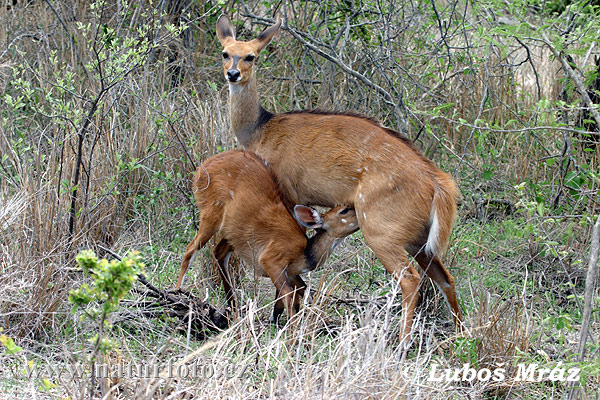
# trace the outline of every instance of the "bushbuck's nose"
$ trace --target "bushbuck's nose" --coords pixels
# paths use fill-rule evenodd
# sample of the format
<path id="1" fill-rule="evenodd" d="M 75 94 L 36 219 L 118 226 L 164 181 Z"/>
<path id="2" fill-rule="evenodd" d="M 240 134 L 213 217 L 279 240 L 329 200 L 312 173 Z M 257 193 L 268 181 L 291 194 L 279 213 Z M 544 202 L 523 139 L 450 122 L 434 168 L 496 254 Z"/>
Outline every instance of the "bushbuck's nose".
<path id="1" fill-rule="evenodd" d="M 241 79 L 241 75 L 239 70 L 235 69 L 231 69 L 227 71 L 227 79 L 231 82 L 236 82 L 240 80 Z"/>

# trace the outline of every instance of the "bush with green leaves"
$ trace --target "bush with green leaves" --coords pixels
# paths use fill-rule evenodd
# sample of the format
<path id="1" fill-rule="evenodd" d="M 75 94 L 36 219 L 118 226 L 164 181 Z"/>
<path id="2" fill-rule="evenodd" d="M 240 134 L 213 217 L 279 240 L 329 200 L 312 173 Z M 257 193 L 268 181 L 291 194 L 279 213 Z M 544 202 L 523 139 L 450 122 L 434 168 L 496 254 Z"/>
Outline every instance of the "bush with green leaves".
<path id="1" fill-rule="evenodd" d="M 120 300 L 124 298 L 132 287 L 138 276 L 143 270 L 144 265 L 141 260 L 141 255 L 137 252 L 131 252 L 121 260 L 113 260 L 99 259 L 92 250 L 87 250 L 80 253 L 76 259 L 84 274 L 92 278 L 92 285 L 85 283 L 79 288 L 69 291 L 69 300 L 73 305 L 73 311 L 82 310 L 85 316 L 98 323 L 98 333 L 89 340 L 95 343 L 94 354 L 99 350 L 104 353 L 114 347 L 113 343 L 107 338 L 101 337 L 105 327 L 109 327 L 109 315 L 116 310 Z"/>

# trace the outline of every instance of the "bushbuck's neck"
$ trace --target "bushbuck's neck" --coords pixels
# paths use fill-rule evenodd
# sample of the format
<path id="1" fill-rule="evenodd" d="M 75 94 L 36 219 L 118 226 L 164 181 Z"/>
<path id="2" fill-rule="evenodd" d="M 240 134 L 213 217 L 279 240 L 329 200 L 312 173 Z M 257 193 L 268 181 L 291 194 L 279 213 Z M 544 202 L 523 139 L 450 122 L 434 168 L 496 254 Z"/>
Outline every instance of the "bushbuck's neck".
<path id="1" fill-rule="evenodd" d="M 254 138 L 258 128 L 269 120 L 272 114 L 263 109 L 260 104 L 257 88 L 256 80 L 253 76 L 245 85 L 229 83 L 229 98 L 230 118 L 233 131 L 242 146 L 247 146 Z"/>
<path id="2" fill-rule="evenodd" d="M 335 236 L 323 229 L 318 229 L 314 236 L 308 239 L 308 242 L 304 252 L 306 267 L 311 271 L 322 265 L 329 257 L 339 242 L 343 239 Z"/>

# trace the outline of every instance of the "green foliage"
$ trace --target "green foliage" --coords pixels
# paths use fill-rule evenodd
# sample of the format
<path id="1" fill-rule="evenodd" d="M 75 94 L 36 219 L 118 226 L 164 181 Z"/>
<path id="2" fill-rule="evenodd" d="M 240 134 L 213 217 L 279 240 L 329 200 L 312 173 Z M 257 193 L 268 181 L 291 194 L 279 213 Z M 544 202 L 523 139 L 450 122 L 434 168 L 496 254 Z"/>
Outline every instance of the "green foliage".
<path id="1" fill-rule="evenodd" d="M 593 387 L 595 382 L 596 384 L 600 375 L 600 360 L 597 358 L 589 361 L 583 362 L 567 362 L 565 363 L 559 362 L 560 365 L 564 365 L 566 369 L 576 368 L 580 370 L 579 375 L 579 382 L 582 387 L 590 386 L 588 382 L 589 380 Z"/>
<path id="2" fill-rule="evenodd" d="M 116 309 L 120 300 L 129 292 L 137 278 L 143 271 L 144 265 L 141 261 L 141 255 L 137 252 L 131 252 L 121 260 L 109 261 L 105 259 L 99 260 L 91 249 L 80 253 L 76 258 L 85 275 L 91 277 L 93 282 L 91 287 L 87 284 L 83 284 L 80 288 L 69 292 L 69 301 L 73 304 L 74 310 L 85 308 L 91 317 L 100 315 L 104 317 Z M 103 303 L 100 308 L 86 308 L 93 302 Z"/>
<path id="3" fill-rule="evenodd" d="M 94 355 L 98 352 L 105 353 L 116 348 L 116 342 L 103 335 L 105 327 L 109 326 L 109 315 L 116 310 L 119 303 L 131 289 L 139 274 L 143 273 L 144 265 L 141 261 L 141 255 L 137 252 L 131 252 L 121 260 L 109 261 L 105 259 L 98 259 L 92 250 L 87 250 L 81 252 L 76 258 L 85 275 L 91 277 L 92 285 L 84 284 L 78 289 L 70 290 L 69 295 L 69 300 L 73 306 L 73 311 L 82 310 L 87 317 L 98 325 L 98 332 L 87 340 L 94 346 Z"/>
<path id="4" fill-rule="evenodd" d="M 13 339 L 9 337 L 4 334 L 0 334 L 0 343 L 4 348 L 4 354 L 7 355 L 13 355 L 21 351 L 23 350 L 20 346 L 16 345 Z M 2 329 L 0 326 L 0 331 L 1 333 Z"/>
<path id="5" fill-rule="evenodd" d="M 458 338 L 454 340 L 453 354 L 462 362 L 471 364 L 475 368 L 479 367 L 478 363 L 479 361 L 478 353 L 478 349 L 481 344 L 481 338 L 466 338 Z"/>

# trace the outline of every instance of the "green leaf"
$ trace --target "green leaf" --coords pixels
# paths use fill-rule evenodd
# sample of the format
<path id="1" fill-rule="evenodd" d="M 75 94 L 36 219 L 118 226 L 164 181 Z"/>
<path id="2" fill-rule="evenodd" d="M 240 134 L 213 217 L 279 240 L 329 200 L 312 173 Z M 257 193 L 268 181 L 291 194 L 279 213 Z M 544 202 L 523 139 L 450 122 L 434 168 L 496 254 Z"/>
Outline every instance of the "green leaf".
<path id="1" fill-rule="evenodd" d="M 53 383 L 46 378 L 42 378 L 40 382 L 41 386 L 44 391 L 49 391 L 54 388 L 56 388 L 57 385 Z"/>
<path id="2" fill-rule="evenodd" d="M 544 203 L 541 202 L 537 204 L 537 211 L 538 215 L 543 217 L 545 213 L 545 208 Z"/>
<path id="3" fill-rule="evenodd" d="M 6 355 L 10 355 L 15 354 L 21 351 L 23 349 L 15 344 L 13 339 L 3 334 L 1 335 L 0 336 L 0 343 L 5 349 L 5 353 Z"/>

